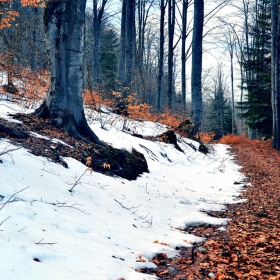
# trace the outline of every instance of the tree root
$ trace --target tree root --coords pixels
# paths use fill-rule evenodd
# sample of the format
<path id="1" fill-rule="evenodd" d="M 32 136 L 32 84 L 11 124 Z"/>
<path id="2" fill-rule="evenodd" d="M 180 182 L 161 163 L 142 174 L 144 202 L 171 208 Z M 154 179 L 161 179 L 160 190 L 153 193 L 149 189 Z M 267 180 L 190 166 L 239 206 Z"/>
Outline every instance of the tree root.
<path id="1" fill-rule="evenodd" d="M 91 142 L 91 141 L 96 144 L 103 145 L 103 144 L 96 135 L 91 129 L 88 124 L 85 117 L 84 112 L 82 112 L 82 117 L 80 123 L 77 123 L 77 121 L 75 121 L 74 116 L 67 111 L 61 112 L 56 116 L 54 117 L 50 115 L 49 110 L 45 102 L 31 115 L 35 115 L 39 118 L 49 118 L 51 123 L 55 126 L 64 130 L 67 135 L 73 136 L 76 140 L 81 140 L 87 143 Z"/>

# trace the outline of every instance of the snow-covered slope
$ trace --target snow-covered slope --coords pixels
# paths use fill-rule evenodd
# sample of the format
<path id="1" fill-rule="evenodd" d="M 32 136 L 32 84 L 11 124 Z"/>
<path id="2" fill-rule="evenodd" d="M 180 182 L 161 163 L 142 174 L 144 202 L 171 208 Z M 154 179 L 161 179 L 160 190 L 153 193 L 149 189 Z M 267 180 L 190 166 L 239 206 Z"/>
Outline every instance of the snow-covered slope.
<path id="1" fill-rule="evenodd" d="M 71 158 L 66 158 L 69 170 L 42 157 L 36 157 L 23 148 L 1 155 L 2 151 L 18 148 L 5 139 L 0 139 L 0 182 L 0 247 L 1 279 L 15 280 L 55 279 L 64 280 L 86 279 L 102 280 L 123 278 L 127 280 L 148 279 L 157 279 L 155 277 L 138 273 L 135 269 L 154 266 L 149 261 L 157 252 L 164 252 L 169 256 L 176 256 L 175 246 L 191 246 L 192 242 L 200 241 L 199 237 L 184 233 L 175 228 L 184 228 L 189 225 L 199 223 L 226 224 L 225 220 L 218 219 L 205 215 L 199 210 L 219 210 L 224 208 L 223 204 L 241 202 L 236 199 L 243 185 L 234 185 L 234 181 L 240 181 L 244 177 L 238 171 L 239 167 L 232 160 L 225 145 L 215 145 L 212 154 L 204 155 L 195 151 L 187 145 L 188 139 L 181 139 L 179 144 L 185 153 L 180 152 L 170 145 L 162 143 L 149 141 L 134 137 L 119 130 L 120 119 L 108 122 L 105 126 L 106 130 L 100 127 L 100 121 L 95 119 L 91 126 L 100 139 L 116 147 L 130 150 L 134 148 L 143 154 L 147 160 L 150 173 L 145 173 L 135 181 L 128 181 L 124 179 L 110 177 L 97 173 L 86 172 L 72 192 L 68 191 L 86 170 L 86 166 Z M 164 129 L 157 124 L 131 121 L 128 125 L 133 131 L 144 134 L 155 134 Z M 0 117 L 8 119 L 7 112 L 22 111 L 19 107 L 0 100 Z"/>

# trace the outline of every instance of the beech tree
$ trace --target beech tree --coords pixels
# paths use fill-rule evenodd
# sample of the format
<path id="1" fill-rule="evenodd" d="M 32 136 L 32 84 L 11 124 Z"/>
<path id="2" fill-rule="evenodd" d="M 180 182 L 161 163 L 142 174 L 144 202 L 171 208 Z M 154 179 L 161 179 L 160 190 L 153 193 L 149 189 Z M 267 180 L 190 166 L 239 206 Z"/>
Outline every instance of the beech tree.
<path id="1" fill-rule="evenodd" d="M 85 12 L 86 0 L 70 0 L 66 1 L 51 1 L 46 3 L 44 16 L 44 20 L 47 48 L 47 52 L 49 57 L 50 71 L 50 85 L 48 94 L 42 105 L 36 110 L 34 114 L 39 117 L 49 118 L 52 123 L 56 126 L 64 129 L 66 133 L 73 136 L 78 139 L 87 140 L 86 138 L 90 138 L 95 143 L 101 144 L 100 140 L 90 128 L 86 120 L 83 107 L 83 100 L 82 96 L 83 86 L 82 44 L 83 40 L 83 27 L 85 19 Z"/>
<path id="2" fill-rule="evenodd" d="M 174 62 L 174 45 L 173 47 L 174 41 L 175 21 L 175 11 L 176 7 L 175 4 L 175 0 L 168 0 L 168 89 L 167 93 L 168 99 L 168 109 L 172 112 L 173 107 L 173 103 L 174 93 L 173 94 L 174 78 L 173 74 L 174 68 L 173 70 Z"/>
<path id="3" fill-rule="evenodd" d="M 194 135 L 198 132 L 201 124 L 202 118 L 202 81 L 201 83 L 202 75 L 202 42 L 203 34 L 204 12 L 204 0 L 194 0 L 194 17 L 193 28 L 192 51 L 192 62 L 191 85 L 191 93 L 192 101 L 191 110 L 191 114 L 193 125 L 191 129 L 191 134 Z"/>

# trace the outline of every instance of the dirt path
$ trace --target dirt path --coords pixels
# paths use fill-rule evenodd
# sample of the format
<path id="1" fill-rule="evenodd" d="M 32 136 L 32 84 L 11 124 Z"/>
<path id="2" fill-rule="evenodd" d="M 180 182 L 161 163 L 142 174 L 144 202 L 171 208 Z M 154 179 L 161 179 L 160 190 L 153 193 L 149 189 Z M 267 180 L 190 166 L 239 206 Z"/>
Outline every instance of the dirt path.
<path id="1" fill-rule="evenodd" d="M 227 210 L 223 212 L 213 212 L 208 214 L 218 217 L 226 217 L 232 219 L 225 231 L 219 231 L 216 227 L 205 225 L 199 227 L 186 229 L 187 232 L 206 237 L 207 241 L 205 243 L 196 245 L 191 249 L 182 249 L 176 259 L 167 259 L 166 255 L 162 254 L 153 259 L 158 266 L 157 270 L 148 270 L 144 271 L 158 276 L 162 279 L 186 279 L 190 280 L 195 279 L 280 279 L 280 153 L 279 153 L 270 148 L 270 143 L 252 141 L 246 143 L 234 145 L 231 150 L 236 156 L 236 162 L 243 166 L 242 172 L 244 173 L 252 185 L 247 187 L 243 194 L 240 198 L 246 198 L 247 202 L 240 204 L 227 206 Z"/>

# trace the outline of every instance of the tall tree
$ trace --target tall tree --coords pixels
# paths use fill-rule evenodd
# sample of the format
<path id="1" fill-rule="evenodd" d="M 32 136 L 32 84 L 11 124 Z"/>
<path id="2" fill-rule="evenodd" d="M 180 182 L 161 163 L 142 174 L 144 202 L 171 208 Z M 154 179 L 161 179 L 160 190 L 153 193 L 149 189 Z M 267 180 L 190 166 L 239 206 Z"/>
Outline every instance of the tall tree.
<path id="1" fill-rule="evenodd" d="M 271 97 L 271 60 L 270 56 L 271 50 L 271 32 L 270 28 L 271 22 L 271 11 L 270 0 L 262 0 L 258 2 L 258 7 L 256 7 L 255 20 L 250 29 L 250 35 L 252 43 L 250 48 L 245 50 L 247 54 L 242 64 L 242 65 L 247 75 L 245 75 L 246 79 L 246 87 L 247 93 L 242 103 L 239 108 L 242 106 L 241 116 L 246 119 L 246 123 L 250 129 L 250 137 L 254 138 L 262 136 L 266 136 L 271 137 L 272 133 L 272 120 Z"/>
<path id="2" fill-rule="evenodd" d="M 83 33 L 83 27 L 85 19 L 85 12 L 86 0 L 69 0 L 67 1 L 55 1 L 47 2 L 44 15 L 44 19 L 47 47 L 47 51 L 49 56 L 50 70 L 50 86 L 48 94 L 42 105 L 33 113 L 39 117 L 45 117 L 50 119 L 55 126 L 63 128 L 65 132 L 73 136 L 78 139 L 86 140 L 87 137 L 96 143 L 102 143 L 88 125 L 84 114 L 82 93 L 83 89 L 82 51 Z"/>
<path id="3" fill-rule="evenodd" d="M 186 114 L 186 54 L 186 49 L 187 29 L 187 13 L 189 5 L 189 0 L 182 0 L 182 29 L 181 34 L 182 32 L 182 39 L 181 37 L 182 42 L 181 55 L 181 61 L 182 67 L 181 74 L 182 100 L 183 110 L 183 114 Z"/>
<path id="4" fill-rule="evenodd" d="M 271 78 L 272 84 L 271 89 L 271 97 L 273 117 L 273 148 L 280 150 L 280 95 L 279 97 L 280 91 L 280 74 L 279 70 L 280 70 L 279 66 L 280 58 L 280 48 L 279 11 L 279 0 L 271 0 L 271 33 L 272 37 L 271 58 Z"/>
<path id="5" fill-rule="evenodd" d="M 175 4 L 175 0 L 168 0 L 168 89 L 167 93 L 168 99 L 168 109 L 172 112 L 174 89 L 174 78 L 173 74 L 174 68 L 173 70 L 174 62 L 174 42 L 175 22 L 175 12 L 176 8 Z"/>
<path id="6" fill-rule="evenodd" d="M 138 32 L 137 37 L 137 49 L 136 60 L 138 76 L 137 74 L 136 76 L 138 92 L 139 96 L 140 95 L 142 103 L 147 103 L 147 92 L 145 74 L 143 62 L 144 62 L 145 48 L 145 34 L 147 30 L 146 29 L 148 21 L 149 13 L 155 0 L 140 0 L 138 1 L 137 2 L 137 21 L 138 25 L 137 28 Z"/>
<path id="7" fill-rule="evenodd" d="M 232 117 L 229 98 L 227 96 L 227 85 L 224 77 L 224 73 L 221 64 L 218 67 L 217 73 L 213 80 L 214 82 L 213 89 L 211 89 L 210 104 L 210 111 L 208 115 L 207 121 L 209 127 L 211 131 L 215 133 L 215 138 L 219 139 L 226 134 L 231 132 L 232 128 L 231 127 Z"/>
<path id="8" fill-rule="evenodd" d="M 121 36 L 119 62 L 119 70 L 118 72 L 119 82 L 121 85 L 122 99 L 118 106 L 118 111 L 127 114 L 127 105 L 126 99 L 128 95 L 132 85 L 133 75 L 135 56 L 135 41 L 136 43 L 135 34 L 135 8 L 136 4 L 135 0 L 123 0 L 122 12 L 121 29 Z"/>
<path id="9" fill-rule="evenodd" d="M 165 0 L 160 0 L 160 35 L 159 50 L 158 69 L 158 73 L 157 82 L 158 86 L 157 93 L 157 110 L 159 113 L 161 108 L 162 90 L 162 84 L 163 72 L 164 52 L 164 40 L 165 42 L 164 35 L 164 28 L 165 20 L 164 22 L 165 15 L 165 11 L 167 3 L 167 1 Z"/>
<path id="10" fill-rule="evenodd" d="M 101 26 L 102 20 L 104 13 L 105 7 L 108 2 L 108 0 L 102 0 L 99 7 L 98 6 L 98 0 L 93 0 L 93 35 L 94 40 L 93 55 L 93 88 L 96 92 L 97 88 L 98 78 L 98 65 L 100 46 Z"/>
<path id="11" fill-rule="evenodd" d="M 202 43 L 203 35 L 204 13 L 204 0 L 194 0 L 194 17 L 193 26 L 192 49 L 192 60 L 191 83 L 191 95 L 192 99 L 191 108 L 191 114 L 193 126 L 190 130 L 190 134 L 194 135 L 198 133 L 201 124 L 202 116 Z"/>

